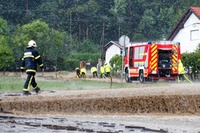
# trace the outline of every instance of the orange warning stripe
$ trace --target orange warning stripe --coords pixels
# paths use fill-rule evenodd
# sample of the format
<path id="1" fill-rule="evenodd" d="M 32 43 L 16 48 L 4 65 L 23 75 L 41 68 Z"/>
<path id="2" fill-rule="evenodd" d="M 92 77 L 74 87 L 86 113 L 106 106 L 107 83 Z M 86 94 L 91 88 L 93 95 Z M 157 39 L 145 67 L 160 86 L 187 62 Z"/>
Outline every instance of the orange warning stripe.
<path id="1" fill-rule="evenodd" d="M 157 45 L 153 44 L 151 46 L 151 57 L 150 66 L 151 70 L 157 70 L 158 54 L 157 56 Z"/>
<path id="2" fill-rule="evenodd" d="M 178 69 L 178 45 L 176 44 L 175 43 L 172 47 L 173 52 L 172 57 L 172 69 L 173 71 L 177 71 Z"/>

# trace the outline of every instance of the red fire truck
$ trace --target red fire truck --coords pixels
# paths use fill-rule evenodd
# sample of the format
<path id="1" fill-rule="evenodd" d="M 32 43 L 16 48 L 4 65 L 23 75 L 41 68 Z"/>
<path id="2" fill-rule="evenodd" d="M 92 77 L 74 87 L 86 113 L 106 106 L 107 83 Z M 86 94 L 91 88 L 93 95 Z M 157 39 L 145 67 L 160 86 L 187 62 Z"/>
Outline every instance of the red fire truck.
<path id="1" fill-rule="evenodd" d="M 150 81 L 167 80 L 176 80 L 178 76 L 178 61 L 181 57 L 180 48 L 180 43 L 168 42 L 169 41 L 165 41 L 161 42 L 156 42 L 140 43 L 136 43 L 129 45 L 125 47 L 124 66 L 125 78 L 126 82 L 132 82 L 132 80 L 138 80 L 138 78 L 140 82 Z"/>

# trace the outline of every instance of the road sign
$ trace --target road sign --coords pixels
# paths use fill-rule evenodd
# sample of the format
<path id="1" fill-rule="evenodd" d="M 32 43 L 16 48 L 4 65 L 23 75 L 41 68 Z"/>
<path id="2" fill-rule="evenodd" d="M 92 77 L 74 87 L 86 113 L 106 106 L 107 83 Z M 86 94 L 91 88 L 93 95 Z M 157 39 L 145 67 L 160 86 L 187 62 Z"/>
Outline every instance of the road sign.
<path id="1" fill-rule="evenodd" d="M 130 40 L 128 36 L 124 35 L 122 35 L 119 39 L 119 43 L 121 46 L 125 46 L 129 44 L 130 42 Z"/>
<path id="2" fill-rule="evenodd" d="M 123 67 L 124 63 L 125 50 L 125 46 L 129 44 L 130 42 L 130 40 L 128 36 L 124 35 L 122 35 L 119 39 L 119 44 L 123 47 L 122 50 L 122 64 L 121 77 L 121 82 L 123 82 L 123 70 L 124 72 L 123 68 L 124 70 L 124 65 Z"/>

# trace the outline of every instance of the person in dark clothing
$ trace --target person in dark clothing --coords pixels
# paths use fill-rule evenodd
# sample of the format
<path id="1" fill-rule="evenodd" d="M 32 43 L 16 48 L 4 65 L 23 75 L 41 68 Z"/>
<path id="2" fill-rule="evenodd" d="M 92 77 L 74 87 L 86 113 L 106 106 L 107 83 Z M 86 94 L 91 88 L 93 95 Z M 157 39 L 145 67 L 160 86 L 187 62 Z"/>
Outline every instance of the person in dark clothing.
<path id="1" fill-rule="evenodd" d="M 185 79 L 184 74 L 185 76 L 185 72 L 184 67 L 181 60 L 179 58 L 178 63 L 178 75 L 179 73 L 178 77 L 179 75 L 179 81 L 178 79 L 179 83 L 181 79 L 183 82 Z"/>
<path id="2" fill-rule="evenodd" d="M 77 66 L 76 71 L 76 78 L 80 78 L 80 70 Z"/>
<path id="3" fill-rule="evenodd" d="M 95 79 L 95 77 L 98 77 L 97 72 L 97 68 L 95 67 L 91 67 L 91 73 Z"/>
<path id="4" fill-rule="evenodd" d="M 36 42 L 32 40 L 30 40 L 26 49 L 23 56 L 22 61 L 21 68 L 20 68 L 22 73 L 25 72 L 27 73 L 27 77 L 24 85 L 23 91 L 23 95 L 31 95 L 30 91 L 30 87 L 31 85 L 34 89 L 37 95 L 40 90 L 40 89 L 37 85 L 37 84 L 35 80 L 35 76 L 37 68 L 37 63 L 40 67 L 42 72 L 44 72 L 44 68 L 41 57 L 39 53 L 33 48 L 37 47 Z"/>
<path id="5" fill-rule="evenodd" d="M 81 78 L 86 78 L 86 68 L 84 66 L 83 68 L 81 68 L 80 73 L 81 77 L 80 75 Z"/>

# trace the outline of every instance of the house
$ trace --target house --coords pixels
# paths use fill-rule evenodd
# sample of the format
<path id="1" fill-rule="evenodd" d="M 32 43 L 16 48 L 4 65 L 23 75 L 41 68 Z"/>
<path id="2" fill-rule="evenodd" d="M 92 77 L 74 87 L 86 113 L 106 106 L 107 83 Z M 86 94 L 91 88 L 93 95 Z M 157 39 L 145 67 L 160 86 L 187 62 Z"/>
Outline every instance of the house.
<path id="1" fill-rule="evenodd" d="M 123 48 L 119 43 L 118 41 L 112 41 L 108 42 L 104 47 L 105 57 L 105 63 L 109 63 L 110 59 L 117 54 L 120 55 L 121 55 L 122 48 Z"/>
<path id="2" fill-rule="evenodd" d="M 188 53 L 193 52 L 194 52 L 200 42 L 200 7 L 190 7 L 183 16 L 177 25 L 169 35 L 166 39 L 167 40 L 176 42 L 180 42 L 181 48 L 181 53 L 188 52 Z"/>

